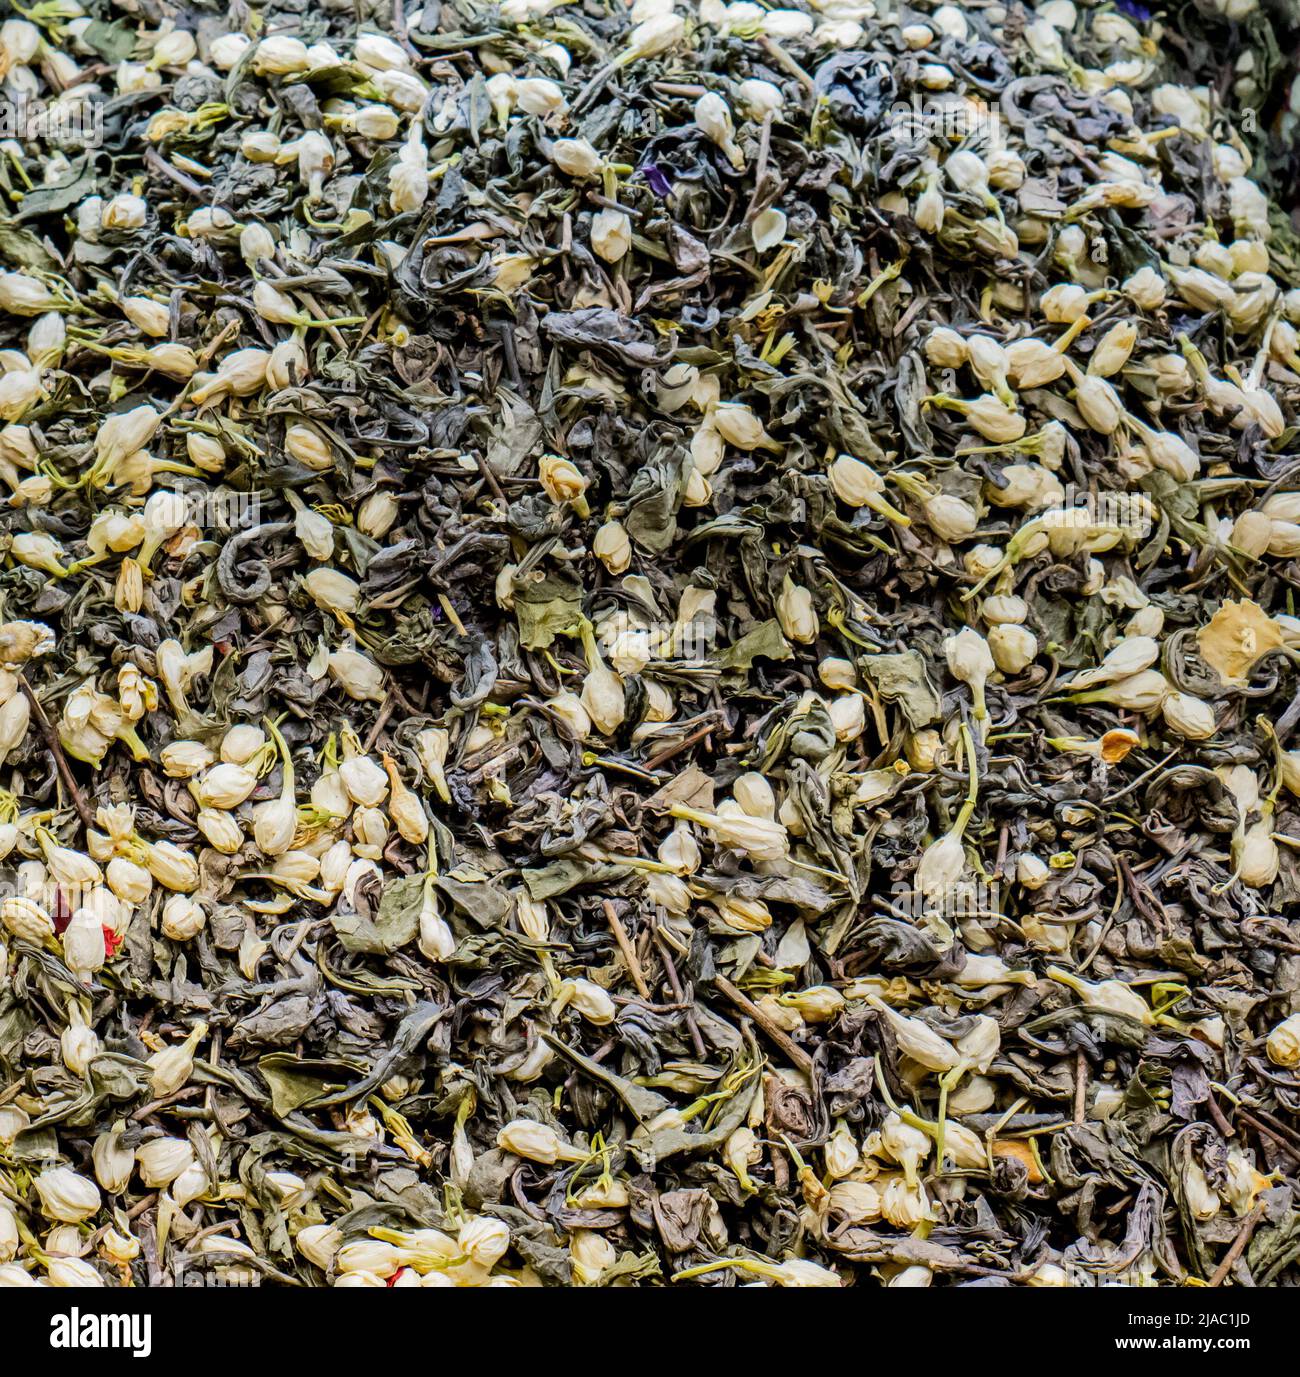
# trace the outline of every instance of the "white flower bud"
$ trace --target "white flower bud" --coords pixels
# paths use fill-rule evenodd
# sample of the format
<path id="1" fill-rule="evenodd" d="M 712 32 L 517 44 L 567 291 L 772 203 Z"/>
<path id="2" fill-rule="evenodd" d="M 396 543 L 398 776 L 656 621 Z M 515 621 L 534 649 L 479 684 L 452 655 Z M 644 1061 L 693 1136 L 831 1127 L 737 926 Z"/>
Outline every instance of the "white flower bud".
<path id="1" fill-rule="evenodd" d="M 386 695 L 385 677 L 382 670 L 364 655 L 359 652 L 343 649 L 332 651 L 327 658 L 327 668 L 330 675 L 349 696 L 358 701 L 369 701 L 382 702 Z"/>
<path id="2" fill-rule="evenodd" d="M 1086 1007 L 1124 1015 L 1149 1026 L 1153 1021 L 1153 1015 L 1150 1007 L 1140 994 L 1122 981 L 1112 979 L 1093 983 L 1055 967 L 1047 967 L 1046 976 L 1070 988 Z"/>
<path id="3" fill-rule="evenodd" d="M 142 1182 L 151 1189 L 166 1188 L 185 1171 L 195 1164 L 196 1159 L 190 1143 L 184 1139 L 172 1137 L 161 1137 L 142 1144 L 136 1151 L 136 1160 Z"/>
<path id="4" fill-rule="evenodd" d="M 395 41 L 384 34 L 368 32 L 358 35 L 354 48 L 354 59 L 358 65 L 375 71 L 402 70 L 409 68 L 411 64 L 409 54 Z"/>
<path id="5" fill-rule="evenodd" d="M 1162 674 L 1155 670 L 1147 670 L 1077 696 L 1079 701 L 1097 701 L 1110 703 L 1114 706 L 1137 712 L 1152 712 L 1159 708 L 1169 690 L 1169 685 Z"/>
<path id="6" fill-rule="evenodd" d="M 747 452 L 759 448 L 773 448 L 775 443 L 767 434 L 761 422 L 750 407 L 742 403 L 727 402 L 716 405 L 711 411 L 710 418 L 713 426 L 727 444 Z"/>
<path id="7" fill-rule="evenodd" d="M 837 498 L 854 508 L 870 505 L 884 490 L 884 482 L 870 466 L 850 455 L 840 454 L 827 470 L 830 485 Z"/>
<path id="8" fill-rule="evenodd" d="M 987 642 L 997 668 L 1006 674 L 1018 674 L 1030 664 L 1039 652 L 1037 638 L 1023 625 L 1007 623 L 992 626 L 988 635 Z"/>
<path id="9" fill-rule="evenodd" d="M 516 106 L 523 112 L 543 118 L 562 112 L 567 108 L 567 101 L 562 88 L 552 79 L 535 77 L 520 79 L 515 83 L 514 94 Z"/>
<path id="10" fill-rule="evenodd" d="M 1272 837 L 1271 821 L 1266 820 L 1247 829 L 1244 835 L 1234 840 L 1233 849 L 1233 858 L 1237 874 L 1242 883 L 1254 888 L 1267 888 L 1276 880 L 1280 866 L 1280 852 Z"/>
<path id="11" fill-rule="evenodd" d="M 250 39 L 242 33 L 230 32 L 216 37 L 209 45 L 209 62 L 219 70 L 228 72 L 235 67 L 251 43 Z"/>
<path id="12" fill-rule="evenodd" d="M 82 980 L 86 980 L 102 968 L 107 959 L 106 944 L 103 926 L 98 916 L 84 908 L 77 908 L 62 935 L 64 959 L 69 969 Z"/>
<path id="13" fill-rule="evenodd" d="M 953 497 L 946 493 L 935 493 L 933 497 L 928 497 L 920 504 L 927 524 L 939 539 L 953 544 L 974 534 L 980 522 L 974 508 L 959 497 Z"/>
<path id="14" fill-rule="evenodd" d="M 617 575 L 626 571 L 630 565 L 632 554 L 631 544 L 626 529 L 620 522 L 611 520 L 604 523 L 597 532 L 592 545 L 592 553 L 600 560 L 611 575 Z"/>
<path id="15" fill-rule="evenodd" d="M 394 763 L 388 755 L 383 755 L 383 763 L 390 783 L 391 793 L 388 808 L 389 815 L 402 838 L 412 845 L 423 845 L 427 838 L 429 830 L 429 822 L 423 806 L 419 799 L 402 781 Z"/>
<path id="16" fill-rule="evenodd" d="M 565 174 L 578 179 L 587 179 L 597 175 L 603 165 L 603 159 L 590 142 L 582 138 L 561 138 L 552 143 L 551 159 Z"/>
<path id="17" fill-rule="evenodd" d="M 626 712 L 624 687 L 619 675 L 598 661 L 585 677 L 580 697 L 581 705 L 591 722 L 603 736 L 612 736 L 625 719 Z"/>
<path id="18" fill-rule="evenodd" d="M 627 214 L 616 209 L 603 209 L 592 218 L 591 241 L 593 251 L 604 261 L 614 263 L 620 261 L 630 250 L 632 243 L 632 224 Z"/>
<path id="19" fill-rule="evenodd" d="M 930 331 L 923 346 L 928 361 L 937 367 L 948 368 L 959 368 L 967 362 L 968 352 L 965 339 L 955 331 L 945 326 L 939 326 Z"/>
<path id="20" fill-rule="evenodd" d="M 1085 422 L 1094 430 L 1107 435 L 1113 434 L 1123 420 L 1125 412 L 1121 401 L 1113 386 L 1102 378 L 1094 375 L 1079 375 L 1076 380 L 1074 401 Z"/>
<path id="21" fill-rule="evenodd" d="M 22 895 L 12 895 L 0 903 L 0 918 L 9 932 L 17 939 L 36 945 L 42 944 L 54 936 L 54 927 L 52 919 L 42 906 L 35 901 Z"/>
<path id="22" fill-rule="evenodd" d="M 194 1070 L 194 1053 L 199 1041 L 207 1034 L 207 1024 L 199 1021 L 183 1043 L 167 1047 L 149 1057 L 147 1063 L 151 1070 L 151 1089 L 155 1096 L 165 1096 L 173 1094 L 187 1083 Z"/>
<path id="23" fill-rule="evenodd" d="M 567 1003 L 589 1022 L 596 1025 L 603 1025 L 613 1022 L 616 1016 L 616 1007 L 607 992 L 601 987 L 585 979 L 565 980 L 561 986 L 561 992 Z"/>
<path id="24" fill-rule="evenodd" d="M 769 116 L 774 116 L 780 113 L 784 105 L 784 97 L 779 87 L 773 83 L 762 79 L 752 78 L 740 82 L 736 90 L 737 102 L 742 111 L 752 119 L 760 122 Z"/>
<path id="25" fill-rule="evenodd" d="M 91 1063 L 100 1051 L 100 1041 L 94 1030 L 87 1025 L 78 1005 L 74 1003 L 69 1006 L 71 1021 L 60 1037 L 61 1056 L 65 1066 L 76 1075 L 84 1077 Z M 0 1213 L 0 1223 L 3 1217 Z"/>
<path id="26" fill-rule="evenodd" d="M 128 194 L 123 194 L 114 197 L 103 205 L 101 213 L 101 227 L 106 230 L 115 231 L 128 231 L 141 228 L 146 222 L 148 210 L 147 204 L 142 197 Z"/>
<path id="27" fill-rule="evenodd" d="M 106 879 L 109 887 L 118 898 L 129 904 L 136 905 L 143 903 L 152 891 L 153 879 L 145 868 L 121 856 L 115 856 L 108 863 L 106 870 Z"/>
<path id="28" fill-rule="evenodd" d="M 165 773 L 171 778 L 186 779 L 191 778 L 214 762 L 214 757 L 211 751 L 199 741 L 175 741 L 162 749 L 160 759 Z"/>
<path id="29" fill-rule="evenodd" d="M 1167 726 L 1177 734 L 1191 740 L 1203 740 L 1212 736 L 1216 730 L 1215 712 L 1210 704 L 1189 694 L 1172 691 L 1162 702 L 1161 711 Z"/>
<path id="30" fill-rule="evenodd" d="M 863 698 L 859 694 L 842 695 L 832 700 L 828 710 L 837 741 L 844 743 L 857 739 L 864 732 L 866 723 Z"/>
<path id="31" fill-rule="evenodd" d="M 277 35 L 261 40 L 252 59 L 252 70 L 259 75 L 286 75 L 309 70 L 311 63 L 306 45 L 302 40 L 286 35 Z"/>
<path id="32" fill-rule="evenodd" d="M 588 480 L 570 460 L 552 455 L 543 455 L 539 461 L 539 475 L 543 489 L 552 502 L 561 504 L 580 501 L 588 485 Z"/>
<path id="33" fill-rule="evenodd" d="M 53 295 L 47 286 L 38 279 L 19 272 L 0 272 L 0 308 L 14 315 L 29 316 L 39 315 L 52 309 L 56 303 Z"/>
<path id="34" fill-rule="evenodd" d="M 734 127 L 730 110 L 725 100 L 718 93 L 710 91 L 699 97 L 694 108 L 694 121 L 707 138 L 721 149 L 735 166 L 743 167 L 744 159 L 734 140 Z"/>
<path id="35" fill-rule="evenodd" d="M 685 35 L 685 18 L 670 10 L 649 17 L 635 27 L 629 35 L 628 44 L 620 56 L 621 61 L 655 56 L 676 45 Z M 811 20 L 807 25 L 811 29 Z"/>
<path id="36" fill-rule="evenodd" d="M 465 1222 L 458 1231 L 457 1240 L 461 1250 L 479 1267 L 490 1269 L 498 1263 L 509 1248 L 510 1234 L 508 1226 L 501 1221 L 483 1216 L 479 1216 Z"/>
<path id="37" fill-rule="evenodd" d="M 733 811 L 724 807 L 715 814 L 698 814 L 689 810 L 684 813 L 678 811 L 675 816 L 687 816 L 709 829 L 718 845 L 746 854 L 755 860 L 782 860 L 788 853 L 789 844 L 785 827 L 771 818 L 751 816 L 738 808 Z"/>
<path id="38" fill-rule="evenodd" d="M 78 1224 L 97 1213 L 101 1205 L 101 1194 L 95 1183 L 67 1167 L 55 1167 L 44 1171 L 33 1179 L 33 1185 L 40 1200 L 42 1212 L 51 1219 L 68 1224 Z"/>
<path id="39" fill-rule="evenodd" d="M 803 586 L 794 584 L 787 575 L 776 605 L 777 617 L 783 631 L 790 639 L 803 644 L 810 644 L 817 639 L 820 628 L 819 618 L 810 590 Z"/>
<path id="40" fill-rule="evenodd" d="M 1265 1046 L 1268 1057 L 1274 1064 L 1289 1069 L 1300 1065 L 1300 1014 L 1293 1014 L 1274 1027 L 1267 1037 Z"/>
<path id="41" fill-rule="evenodd" d="M 164 936 L 175 941 L 188 941 L 197 935 L 205 925 L 206 915 L 202 906 L 186 895 L 174 894 L 168 898 L 163 907 L 161 921 L 161 930 Z"/>
<path id="42" fill-rule="evenodd" d="M 428 89 L 420 77 L 409 71 L 390 70 L 371 72 L 370 83 L 376 88 L 384 102 L 405 113 L 418 114 L 423 108 L 428 97 Z"/>
<path id="43" fill-rule="evenodd" d="M 561 1160 L 567 1160 L 566 1145 L 557 1133 L 547 1125 L 532 1120 L 516 1119 L 503 1126 L 498 1132 L 496 1138 L 497 1146 L 527 1160 L 549 1165 Z"/>
<path id="44" fill-rule="evenodd" d="M 1033 511 L 1060 504 L 1064 500 L 1065 492 L 1059 480 L 1045 466 L 1030 464 L 1008 464 L 999 471 L 1000 483 L 990 482 L 985 486 L 985 494 L 990 504 L 996 506 L 1025 508 Z"/>
<path id="45" fill-rule="evenodd" d="M 970 686 L 977 719 L 985 716 L 984 692 L 987 680 L 996 667 L 986 639 L 972 628 L 966 627 L 960 632 L 944 641 L 944 649 L 949 669 L 954 678 Z"/>
<path id="46" fill-rule="evenodd" d="M 298 1232 L 293 1242 L 298 1251 L 311 1262 L 324 1270 L 328 1270 L 342 1243 L 342 1234 L 329 1224 L 307 1225 Z"/>

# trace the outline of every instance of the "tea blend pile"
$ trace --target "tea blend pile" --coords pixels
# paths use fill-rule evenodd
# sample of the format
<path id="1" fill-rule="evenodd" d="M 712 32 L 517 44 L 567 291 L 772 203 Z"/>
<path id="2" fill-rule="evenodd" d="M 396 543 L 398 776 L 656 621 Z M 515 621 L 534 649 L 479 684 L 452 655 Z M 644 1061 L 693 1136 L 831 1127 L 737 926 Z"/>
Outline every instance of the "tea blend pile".
<path id="1" fill-rule="evenodd" d="M 0 478 L 0 879 L 0 1283 L 10 1286 L 1296 1285 L 1300 1246 L 1300 614 L 1300 255 L 1253 114 L 1284 75 L 1273 14 L 1242 0 L 1154 15 L 1138 6 L 682 3 L 173 4 L 43 0 L 0 25 L 0 65 L 12 120 L 0 149 Z"/>

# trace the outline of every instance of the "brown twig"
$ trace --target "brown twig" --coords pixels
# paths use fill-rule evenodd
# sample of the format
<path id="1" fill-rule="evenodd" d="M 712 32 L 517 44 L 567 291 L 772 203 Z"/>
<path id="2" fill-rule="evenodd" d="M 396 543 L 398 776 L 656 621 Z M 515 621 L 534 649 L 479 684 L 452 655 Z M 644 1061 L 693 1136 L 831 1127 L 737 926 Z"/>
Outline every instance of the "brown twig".
<path id="1" fill-rule="evenodd" d="M 1207 1095 L 1206 1106 L 1221 1134 L 1226 1138 L 1233 1138 L 1236 1134 L 1236 1129 L 1224 1115 L 1213 1094 Z"/>
<path id="2" fill-rule="evenodd" d="M 770 151 L 771 132 L 773 117 L 770 113 L 765 116 L 761 129 L 759 151 L 754 176 L 753 191 L 743 219 L 748 222 L 754 215 L 758 206 L 760 197 L 763 193 L 763 185 L 766 175 Z"/>
<path id="3" fill-rule="evenodd" d="M 1239 1107 L 1236 1112 L 1238 1116 L 1255 1128 L 1257 1132 L 1268 1138 L 1280 1147 L 1294 1161 L 1300 1164 L 1300 1149 L 1289 1142 L 1274 1129 L 1261 1122 L 1251 1114 Z"/>
<path id="4" fill-rule="evenodd" d="M 362 747 L 362 755 L 368 755 L 375 745 L 379 737 L 394 711 L 395 703 L 391 690 L 382 703 L 374 724 Z"/>
<path id="5" fill-rule="evenodd" d="M 169 1096 L 165 1096 L 151 1101 L 132 1113 L 131 1117 L 133 1121 L 143 1121 L 159 1110 L 186 1100 L 192 1099 L 203 1092 L 203 1086 L 188 1086 Z"/>
<path id="6" fill-rule="evenodd" d="M 770 1093 L 768 1087 L 775 1078 L 770 1072 L 764 1078 L 764 1120 L 767 1136 L 774 1143 L 778 1141 L 782 1128 L 775 1111 L 776 1096 Z M 774 1183 L 779 1191 L 787 1190 L 790 1178 L 790 1169 L 786 1154 L 774 1151 L 771 1155 Z"/>
<path id="7" fill-rule="evenodd" d="M 1086 1107 L 1087 1075 L 1087 1062 L 1082 1050 L 1076 1050 L 1075 1081 L 1074 1109 L 1073 1113 L 1074 1123 L 1078 1125 L 1084 1123 Z"/>
<path id="8" fill-rule="evenodd" d="M 680 1003 L 685 1003 L 683 988 L 667 941 L 661 934 L 655 933 L 662 963 L 675 999 Z M 685 1019 L 697 1057 L 701 1060 L 705 1059 L 706 1049 L 694 1013 L 688 1013 Z"/>
<path id="9" fill-rule="evenodd" d="M 1293 1147 L 1300 1147 L 1300 1136 L 1287 1125 L 1278 1120 L 1275 1116 L 1257 1107 L 1253 1112 L 1262 1123 L 1283 1136 L 1283 1139 Z"/>
<path id="10" fill-rule="evenodd" d="M 72 798 L 73 803 L 80 818 L 86 828 L 91 830 L 95 825 L 94 815 L 80 786 L 73 775 L 58 736 L 33 689 L 20 672 L 17 676 L 19 684 L 28 700 L 38 727 L 54 758 L 59 773 Z"/>
<path id="11" fill-rule="evenodd" d="M 165 159 L 156 149 L 149 147 L 144 150 L 144 159 L 154 170 L 183 189 L 187 193 L 205 205 L 211 201 L 211 190 L 182 172 Z"/>
<path id="12" fill-rule="evenodd" d="M 809 75 L 788 53 L 769 37 L 760 35 L 759 43 L 771 58 L 799 81 L 807 91 L 816 91 L 815 83 Z"/>
<path id="13" fill-rule="evenodd" d="M 671 759 L 708 736 L 719 724 L 715 721 L 710 721 L 673 745 L 668 746 L 645 761 L 643 768 L 652 772 Z"/>
<path id="14" fill-rule="evenodd" d="M 1225 1256 L 1207 1283 L 1210 1288 L 1219 1286 L 1226 1278 L 1233 1265 L 1242 1254 L 1263 1214 L 1262 1207 L 1257 1204 L 1246 1217 L 1237 1235 Z"/>
<path id="15" fill-rule="evenodd" d="M 775 1021 L 722 975 L 715 975 L 713 983 L 731 1002 L 757 1024 L 763 1031 L 785 1054 L 795 1067 L 811 1079 L 815 1073 L 812 1059 L 806 1051 L 793 1041 Z"/>
<path id="16" fill-rule="evenodd" d="M 126 1216 L 129 1220 L 133 1220 L 158 1203 L 158 1192 L 152 1192 L 126 1211 Z"/>
<path id="17" fill-rule="evenodd" d="M 473 454 L 482 476 L 499 502 L 508 505 L 508 501 L 495 473 L 487 462 L 485 457 L 476 449 Z"/>
<path id="18" fill-rule="evenodd" d="M 651 993 L 647 984 L 638 958 L 611 900 L 605 898 L 603 905 L 605 915 L 633 981 L 641 997 L 647 1001 L 651 1001 Z"/>

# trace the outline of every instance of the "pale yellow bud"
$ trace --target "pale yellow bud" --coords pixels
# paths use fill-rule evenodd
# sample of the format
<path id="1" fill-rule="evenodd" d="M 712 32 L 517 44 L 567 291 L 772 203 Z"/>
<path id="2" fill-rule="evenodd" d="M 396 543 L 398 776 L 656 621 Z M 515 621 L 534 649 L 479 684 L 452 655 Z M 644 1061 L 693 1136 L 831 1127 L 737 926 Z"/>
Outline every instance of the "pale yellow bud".
<path id="1" fill-rule="evenodd" d="M 146 865 L 155 880 L 166 888 L 181 893 L 190 893 L 198 887 L 199 879 L 198 865 L 194 858 L 172 843 L 165 841 L 148 845 L 146 849 Z"/>
<path id="2" fill-rule="evenodd" d="M 320 567 L 312 570 L 303 578 L 304 587 L 317 606 L 341 618 L 350 618 L 357 610 L 360 599 L 360 586 L 355 580 L 332 568 Z"/>
<path id="3" fill-rule="evenodd" d="M 585 1019 L 595 1025 L 603 1025 L 613 1022 L 617 1011 L 612 999 L 604 989 L 590 981 L 582 978 L 564 981 L 560 988 L 568 1005 L 573 1008 Z"/>
<path id="4" fill-rule="evenodd" d="M 386 686 L 383 671 L 367 657 L 359 652 L 345 649 L 339 649 L 331 652 L 327 658 L 327 669 L 331 678 L 335 680 L 348 696 L 358 701 L 369 701 L 382 702 L 386 696 Z"/>
<path id="5" fill-rule="evenodd" d="M 423 806 L 418 797 L 403 783 L 391 758 L 386 754 L 381 758 L 390 783 L 391 791 L 388 807 L 389 815 L 402 838 L 412 845 L 422 845 L 428 837 L 429 822 Z"/>
<path id="6" fill-rule="evenodd" d="M 612 520 L 606 522 L 599 528 L 593 541 L 592 552 L 603 564 L 611 575 L 617 575 L 626 571 L 630 566 L 632 554 L 631 542 L 624 526 L 618 521 Z"/>
<path id="7" fill-rule="evenodd" d="M 1063 354 L 1042 341 L 1031 337 L 1011 342 L 1005 349 L 1009 376 L 1017 388 L 1023 389 L 1043 387 L 1060 378 L 1066 372 L 1066 360 Z"/>
<path id="8" fill-rule="evenodd" d="M 832 490 L 838 498 L 849 506 L 859 508 L 869 504 L 883 492 L 884 484 L 878 474 L 868 465 L 850 455 L 840 454 L 829 467 L 828 476 Z"/>
<path id="9" fill-rule="evenodd" d="M 1077 378 L 1074 398 L 1075 404 L 1084 420 L 1092 429 L 1107 435 L 1111 434 L 1117 429 L 1125 414 L 1121 401 L 1113 386 L 1100 377 L 1089 375 L 1081 375 Z"/>
<path id="10" fill-rule="evenodd" d="M 165 1096 L 173 1094 L 187 1083 L 194 1070 L 194 1053 L 199 1042 L 207 1034 L 207 1025 L 200 1020 L 183 1043 L 165 1048 L 149 1057 L 147 1062 L 151 1071 L 151 1088 L 155 1096 Z"/>
<path id="11" fill-rule="evenodd" d="M 976 531 L 978 524 L 978 518 L 973 508 L 965 501 L 949 494 L 939 493 L 928 498 L 921 504 L 926 522 L 940 539 L 953 543 L 966 539 Z"/>
<path id="12" fill-rule="evenodd" d="M 143 1144 L 136 1151 L 136 1160 L 141 1180 L 149 1189 L 158 1189 L 167 1187 L 196 1162 L 192 1145 L 186 1139 L 171 1137 L 160 1137 Z"/>
<path id="13" fill-rule="evenodd" d="M 965 339 L 955 331 L 947 327 L 941 326 L 930 331 L 923 346 L 928 361 L 937 367 L 950 368 L 959 368 L 967 362 L 968 352 Z"/>
<path id="14" fill-rule="evenodd" d="M 161 930 L 164 936 L 174 941 L 191 941 L 203 928 L 206 922 L 206 915 L 202 906 L 186 895 L 174 894 L 168 898 L 162 909 Z"/>
<path id="15" fill-rule="evenodd" d="M 616 732 L 626 716 L 625 697 L 622 681 L 617 674 L 598 661 L 585 677 L 581 694 L 581 705 L 590 721 L 602 735 L 609 736 Z"/>
<path id="16" fill-rule="evenodd" d="M 1265 1046 L 1268 1057 L 1274 1064 L 1289 1069 L 1300 1065 L 1300 1014 L 1293 1014 L 1274 1027 L 1267 1037 Z"/>
<path id="17" fill-rule="evenodd" d="M 555 141 L 551 148 L 551 159 L 561 171 L 576 179 L 586 179 L 596 176 L 603 165 L 603 159 L 586 138 L 563 138 Z"/>
<path id="18" fill-rule="evenodd" d="M 503 1126 L 496 1135 L 497 1146 L 527 1160 L 549 1165 L 561 1160 L 571 1160 L 569 1149 L 557 1133 L 547 1125 L 532 1120 L 516 1119 Z"/>
<path id="19" fill-rule="evenodd" d="M 809 644 L 815 641 L 819 633 L 820 623 L 811 592 L 805 587 L 793 583 L 787 575 L 776 605 L 777 616 L 783 631 L 790 639 L 803 644 Z"/>
<path id="20" fill-rule="evenodd" d="M 66 1167 L 54 1167 L 41 1172 L 32 1182 L 40 1201 L 42 1212 L 51 1219 L 70 1224 L 80 1223 L 97 1213 L 101 1204 L 100 1192 L 94 1182 Z"/>
<path id="21" fill-rule="evenodd" d="M 779 448 L 766 432 L 761 422 L 750 407 L 741 403 L 729 402 L 719 404 L 713 408 L 710 418 L 714 427 L 726 443 L 747 452 L 759 448 Z"/>
<path id="22" fill-rule="evenodd" d="M 994 661 L 998 669 L 1007 674 L 1018 674 L 1030 664 L 1039 652 L 1037 638 L 1023 625 L 1008 623 L 994 625 L 989 631 L 987 642 Z"/>
<path id="23" fill-rule="evenodd" d="M 215 758 L 210 750 L 198 741 L 175 741 L 162 749 L 160 759 L 165 773 L 172 778 L 186 779 L 191 778 L 212 764 Z"/>
<path id="24" fill-rule="evenodd" d="M 1166 724 L 1177 734 L 1191 740 L 1202 740 L 1211 737 L 1216 729 L 1215 712 L 1210 704 L 1189 694 L 1172 691 L 1162 702 L 1161 711 Z"/>
<path id="25" fill-rule="evenodd" d="M 539 476 L 544 490 L 549 498 L 557 504 L 576 502 L 581 499 L 588 485 L 588 481 L 571 461 L 557 456 L 545 455 L 539 460 Z"/>
<path id="26" fill-rule="evenodd" d="M 593 217 L 591 229 L 591 243 L 593 252 L 605 262 L 616 263 L 626 256 L 632 245 L 632 224 L 626 213 L 615 209 L 603 209 Z"/>

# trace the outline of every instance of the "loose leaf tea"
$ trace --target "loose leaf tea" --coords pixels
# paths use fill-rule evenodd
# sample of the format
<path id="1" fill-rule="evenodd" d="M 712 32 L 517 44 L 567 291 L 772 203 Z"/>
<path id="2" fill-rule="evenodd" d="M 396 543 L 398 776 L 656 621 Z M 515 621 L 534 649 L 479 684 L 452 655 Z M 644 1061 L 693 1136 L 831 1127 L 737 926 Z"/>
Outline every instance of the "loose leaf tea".
<path id="1" fill-rule="evenodd" d="M 565 1286 L 1296 1285 L 1300 1148 L 1300 459 L 1300 258 L 1251 108 L 1285 76 L 1275 22 L 1248 0 L 1155 12 L 1136 5 L 822 2 L 771 9 L 744 0 L 173 6 L 44 0 L 0 24 L 4 92 L 25 113 L 0 148 L 0 474 L 9 497 L 0 514 L 0 1281 L 7 1285 Z"/>

